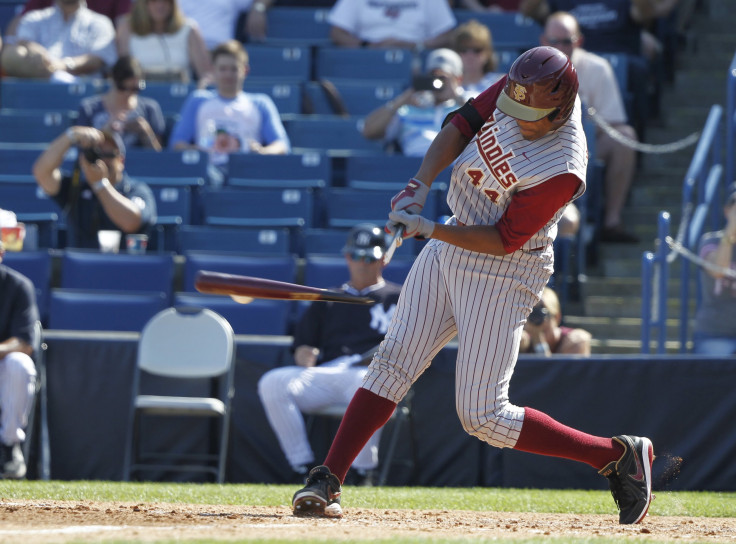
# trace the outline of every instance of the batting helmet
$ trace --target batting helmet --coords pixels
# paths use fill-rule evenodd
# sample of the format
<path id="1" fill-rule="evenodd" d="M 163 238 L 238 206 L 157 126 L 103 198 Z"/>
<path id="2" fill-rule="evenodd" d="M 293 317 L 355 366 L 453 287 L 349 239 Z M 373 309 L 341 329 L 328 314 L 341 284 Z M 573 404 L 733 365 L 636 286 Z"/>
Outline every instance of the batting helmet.
<path id="1" fill-rule="evenodd" d="M 531 49 L 519 56 L 510 68 L 506 84 L 497 101 L 497 108 L 509 116 L 525 121 L 536 121 L 548 116 L 556 128 L 564 124 L 572 113 L 578 88 L 577 73 L 570 60 L 565 54 L 552 47 L 540 46 Z"/>
<path id="2" fill-rule="evenodd" d="M 388 245 L 387 236 L 382 228 L 374 224 L 366 223 L 362 223 L 353 227 L 349 234 L 345 245 L 342 250 L 343 254 L 351 255 L 354 258 L 364 258 L 366 257 L 377 260 L 382 258 L 386 251 Z"/>

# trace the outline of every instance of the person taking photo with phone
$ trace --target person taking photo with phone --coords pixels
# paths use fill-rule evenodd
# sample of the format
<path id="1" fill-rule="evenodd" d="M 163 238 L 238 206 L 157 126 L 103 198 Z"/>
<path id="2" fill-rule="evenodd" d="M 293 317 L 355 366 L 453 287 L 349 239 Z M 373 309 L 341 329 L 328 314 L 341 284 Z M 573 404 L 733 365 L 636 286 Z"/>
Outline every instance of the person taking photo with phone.
<path id="1" fill-rule="evenodd" d="M 587 356 L 591 356 L 591 345 L 592 337 L 591 333 L 583 329 L 566 327 L 561 325 L 562 316 L 559 299 L 553 289 L 545 287 L 540 301 L 533 309 L 524 326 L 520 346 L 520 353 L 534 353 L 539 355 L 550 356 L 554 354 L 575 354 Z"/>
<path id="2" fill-rule="evenodd" d="M 441 48 L 433 51 L 427 57 L 424 73 L 413 78 L 412 85 L 399 96 L 373 111 L 365 118 L 363 135 L 370 140 L 384 139 L 387 151 L 392 151 L 409 156 L 423 156 L 436 136 L 441 130 L 443 121 L 447 115 L 462 105 L 465 101 L 461 85 L 463 70 L 462 58 L 452 49 Z"/>

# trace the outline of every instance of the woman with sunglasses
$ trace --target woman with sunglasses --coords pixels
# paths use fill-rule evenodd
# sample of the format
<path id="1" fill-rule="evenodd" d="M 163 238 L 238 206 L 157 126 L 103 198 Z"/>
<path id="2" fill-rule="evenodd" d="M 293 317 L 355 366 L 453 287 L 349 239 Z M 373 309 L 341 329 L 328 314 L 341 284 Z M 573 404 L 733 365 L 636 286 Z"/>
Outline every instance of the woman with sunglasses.
<path id="1" fill-rule="evenodd" d="M 120 55 L 132 55 L 140 62 L 146 78 L 150 80 L 187 83 L 193 79 L 197 79 L 203 87 L 212 77 L 212 66 L 209 53 L 203 37 L 195 21 L 185 16 L 176 0 L 141 0 L 134 3 L 129 17 L 124 18 L 118 26 L 117 35 L 118 51 Z"/>
<path id="2" fill-rule="evenodd" d="M 474 19 L 457 27 L 453 40 L 453 48 L 461 57 L 463 64 L 463 70 L 462 85 L 467 98 L 474 97 L 481 93 L 506 74 L 496 72 L 498 61 L 493 45 L 491 33 L 487 26 Z"/>
<path id="3" fill-rule="evenodd" d="M 126 146 L 133 147 L 151 148 L 157 151 L 162 149 L 161 140 L 166 128 L 164 117 L 160 105 L 154 99 L 139 96 L 139 92 L 146 87 L 140 65 L 137 60 L 129 56 L 121 56 L 113 66 L 110 74 L 111 84 L 107 93 L 86 98 L 81 102 L 76 125 L 93 127 L 103 131 L 115 132 L 121 135 Z"/>

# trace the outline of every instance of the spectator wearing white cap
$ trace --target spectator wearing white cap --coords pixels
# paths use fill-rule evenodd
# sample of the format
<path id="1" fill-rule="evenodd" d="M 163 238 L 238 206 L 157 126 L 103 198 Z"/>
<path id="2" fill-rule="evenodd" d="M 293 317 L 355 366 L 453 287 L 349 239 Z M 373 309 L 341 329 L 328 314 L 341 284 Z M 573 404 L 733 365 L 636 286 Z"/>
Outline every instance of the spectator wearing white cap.
<path id="1" fill-rule="evenodd" d="M 439 48 L 429 53 L 426 60 L 424 74 L 413 79 L 412 85 L 399 96 L 373 111 L 366 117 L 362 135 L 371 140 L 384 139 L 389 149 L 393 147 L 397 151 L 409 156 L 423 156 L 440 130 L 445 117 L 464 103 L 463 92 L 461 85 L 463 70 L 462 58 L 454 51 L 446 48 Z"/>

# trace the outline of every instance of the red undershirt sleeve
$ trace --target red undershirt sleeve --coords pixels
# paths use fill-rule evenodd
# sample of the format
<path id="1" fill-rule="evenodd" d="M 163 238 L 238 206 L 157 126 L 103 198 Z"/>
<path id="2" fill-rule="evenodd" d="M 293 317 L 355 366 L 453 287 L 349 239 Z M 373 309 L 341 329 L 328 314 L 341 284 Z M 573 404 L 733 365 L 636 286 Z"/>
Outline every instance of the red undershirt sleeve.
<path id="1" fill-rule="evenodd" d="M 505 250 L 510 253 L 519 249 L 536 233 L 566 204 L 571 201 L 581 182 L 577 176 L 568 173 L 556 176 L 534 187 L 517 192 L 512 198 L 510 204 L 496 225 Z"/>
<path id="2" fill-rule="evenodd" d="M 472 100 L 472 105 L 478 112 L 482 119 L 489 119 L 496 107 L 496 102 L 506 83 L 507 76 L 505 76 Z M 462 115 L 454 115 L 450 122 L 456 126 L 464 136 L 470 139 L 474 137 L 476 133 L 467 121 Z"/>

